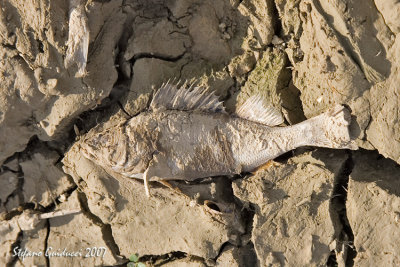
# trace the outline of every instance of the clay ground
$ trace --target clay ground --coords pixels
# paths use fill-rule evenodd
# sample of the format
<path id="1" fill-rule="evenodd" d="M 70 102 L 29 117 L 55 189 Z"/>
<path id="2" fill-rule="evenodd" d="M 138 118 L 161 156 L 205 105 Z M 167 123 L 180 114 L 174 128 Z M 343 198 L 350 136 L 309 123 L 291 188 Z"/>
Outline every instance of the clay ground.
<path id="1" fill-rule="evenodd" d="M 400 266 L 400 19 L 400 3 L 396 0 L 338 0 L 324 1 L 304 0 L 94 0 L 82 1 L 89 31 L 88 57 L 85 76 L 75 77 L 76 67 L 65 65 L 70 27 L 70 0 L 0 0 L 0 266 L 125 266 L 131 254 L 137 253 L 147 266 Z M 255 174 L 200 179 L 190 183 L 172 182 L 183 194 L 152 182 L 152 198 L 146 198 L 142 182 L 116 175 L 112 177 L 101 168 L 83 157 L 76 145 L 78 138 L 97 125 L 114 125 L 146 110 L 155 89 L 168 79 L 185 80 L 197 79 L 198 83 L 209 86 L 225 103 L 229 113 L 251 95 L 259 93 L 283 112 L 286 124 L 294 124 L 319 114 L 338 103 L 347 105 L 352 113 L 351 132 L 360 149 L 356 151 L 306 147 L 288 153 L 275 160 L 281 164 Z M 20 221 L 30 212 L 41 213 L 75 208 L 81 210 L 78 214 L 41 220 L 25 228 Z M 19 257 L 12 254 L 17 247 L 36 252 L 67 250 L 84 254 L 76 257 Z M 84 258 L 87 249 L 105 248 L 105 255 Z"/>

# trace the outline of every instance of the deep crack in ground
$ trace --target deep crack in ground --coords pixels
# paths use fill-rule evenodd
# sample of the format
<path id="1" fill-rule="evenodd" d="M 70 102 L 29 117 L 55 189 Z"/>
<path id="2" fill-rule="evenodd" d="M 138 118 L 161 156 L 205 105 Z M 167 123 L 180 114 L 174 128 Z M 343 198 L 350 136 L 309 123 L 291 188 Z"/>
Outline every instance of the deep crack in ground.
<path id="1" fill-rule="evenodd" d="M 126 261 L 128 260 L 123 257 L 122 257 L 118 246 L 113 237 L 112 233 L 112 229 L 110 225 L 108 224 L 103 223 L 103 221 L 97 216 L 90 211 L 87 200 L 87 196 L 83 193 L 82 192 L 78 192 L 78 199 L 82 209 L 83 214 L 93 222 L 91 223 L 93 223 L 101 228 L 102 236 L 103 234 L 103 239 L 110 250 L 113 256 L 117 263 L 121 262 L 122 261 Z"/>
<path id="2" fill-rule="evenodd" d="M 340 223 L 341 231 L 338 235 L 336 253 L 332 253 L 327 263 L 328 266 L 335 266 L 338 261 L 337 257 L 338 253 L 344 253 L 344 259 L 346 266 L 354 266 L 354 260 L 357 255 L 357 251 L 353 245 L 354 239 L 354 235 L 348 220 L 347 213 L 346 204 L 348 192 L 348 185 L 351 173 L 354 167 L 354 163 L 352 157 L 352 152 L 348 150 L 348 157 L 345 162 L 336 179 L 334 188 L 332 194 L 331 205 L 332 203 L 332 208 L 337 215 Z"/>

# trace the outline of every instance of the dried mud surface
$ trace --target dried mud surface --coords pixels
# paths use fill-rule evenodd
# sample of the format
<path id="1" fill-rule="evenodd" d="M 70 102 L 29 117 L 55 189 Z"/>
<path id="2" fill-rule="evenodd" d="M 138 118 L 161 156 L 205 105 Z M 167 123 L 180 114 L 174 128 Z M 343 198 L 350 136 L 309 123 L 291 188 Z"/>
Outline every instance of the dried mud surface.
<path id="1" fill-rule="evenodd" d="M 73 67 L 64 65 L 67 49 L 70 0 L 36 1 L 0 0 L 0 266 L 126 266 L 131 254 L 138 253 L 140 261 L 149 266 L 397 266 L 400 262 L 398 241 L 400 237 L 400 63 L 400 4 L 397 0 L 336 1 L 262 0 L 150 0 L 82 1 L 89 27 L 89 45 L 86 75 L 77 78 Z M 308 147 L 287 153 L 276 160 L 279 164 L 266 170 L 234 177 L 213 177 L 189 182 L 171 182 L 173 189 L 154 183 L 152 187 L 153 198 L 146 198 L 142 182 L 110 174 L 83 157 L 76 143 L 80 136 L 96 126 L 106 128 L 128 119 L 146 109 L 155 89 L 169 79 L 197 81 L 215 91 L 230 113 L 253 93 L 261 94 L 283 112 L 287 124 L 294 124 L 319 114 L 338 103 L 347 105 L 352 111 L 351 131 L 361 149 L 357 151 L 340 151 Z M 27 214 L 61 210 L 80 209 L 78 214 L 40 220 L 28 229 L 23 220 Z M 44 251 L 82 251 L 83 257 L 45 257 Z M 104 248 L 105 255 L 84 258 L 86 248 Z M 33 257 L 14 256 L 17 248 L 44 253 Z"/>

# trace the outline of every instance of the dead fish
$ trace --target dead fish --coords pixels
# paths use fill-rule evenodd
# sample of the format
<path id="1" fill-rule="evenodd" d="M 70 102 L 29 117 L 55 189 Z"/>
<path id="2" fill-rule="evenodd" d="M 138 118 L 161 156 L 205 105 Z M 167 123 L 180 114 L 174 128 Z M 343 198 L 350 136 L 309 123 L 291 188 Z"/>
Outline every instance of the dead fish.
<path id="1" fill-rule="evenodd" d="M 270 105 L 266 105 L 262 99 L 256 95 L 251 97 L 232 115 L 227 114 L 218 98 L 203 87 L 183 88 L 166 83 L 155 94 L 150 105 L 149 111 L 143 112 L 120 125 L 100 131 L 94 129 L 81 139 L 81 151 L 85 157 L 102 166 L 128 177 L 143 179 L 147 195 L 149 196 L 148 182 L 158 180 L 194 180 L 198 178 L 238 174 L 251 171 L 286 152 L 302 146 L 313 146 L 340 149 L 358 149 L 349 134 L 350 113 L 344 106 L 338 105 L 322 114 L 295 125 L 284 127 L 275 127 L 284 121 L 280 112 Z"/>

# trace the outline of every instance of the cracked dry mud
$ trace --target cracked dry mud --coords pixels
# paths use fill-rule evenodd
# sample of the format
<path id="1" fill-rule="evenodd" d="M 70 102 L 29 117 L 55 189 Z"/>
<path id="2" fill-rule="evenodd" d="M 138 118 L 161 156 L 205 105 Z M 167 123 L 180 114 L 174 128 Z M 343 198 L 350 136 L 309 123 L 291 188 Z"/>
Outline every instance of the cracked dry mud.
<path id="1" fill-rule="evenodd" d="M 82 1 L 88 21 L 89 45 L 86 77 L 75 77 L 73 67 L 64 67 L 69 29 L 69 0 L 35 1 L 0 0 L 0 266 L 125 266 L 131 254 L 138 253 L 142 262 L 149 266 L 400 266 L 400 260 L 400 165 L 400 20 L 400 4 L 397 0 L 336 1 L 264 0 L 148 0 Z M 171 182 L 181 192 L 156 184 L 152 185 L 153 198 L 146 198 L 142 182 L 106 173 L 102 168 L 83 158 L 76 144 L 78 130 L 82 135 L 95 126 L 106 128 L 136 115 L 146 109 L 155 89 L 168 79 L 185 80 L 197 79 L 199 83 L 210 87 L 224 102 L 229 112 L 257 92 L 283 111 L 287 124 L 294 124 L 321 113 L 336 103 L 348 105 L 352 113 L 351 131 L 360 147 L 359 151 L 339 151 L 309 147 L 290 152 L 277 159 L 280 165 L 252 174 L 201 179 L 191 183 Z M 36 252 L 63 250 L 83 252 L 93 247 L 106 249 L 105 257 L 13 257 L 14 249 L 21 248 Z M 29 230 L 22 230 L 21 218 L 30 212 L 42 213 L 75 208 L 82 210 L 77 214 L 41 220 Z"/>

